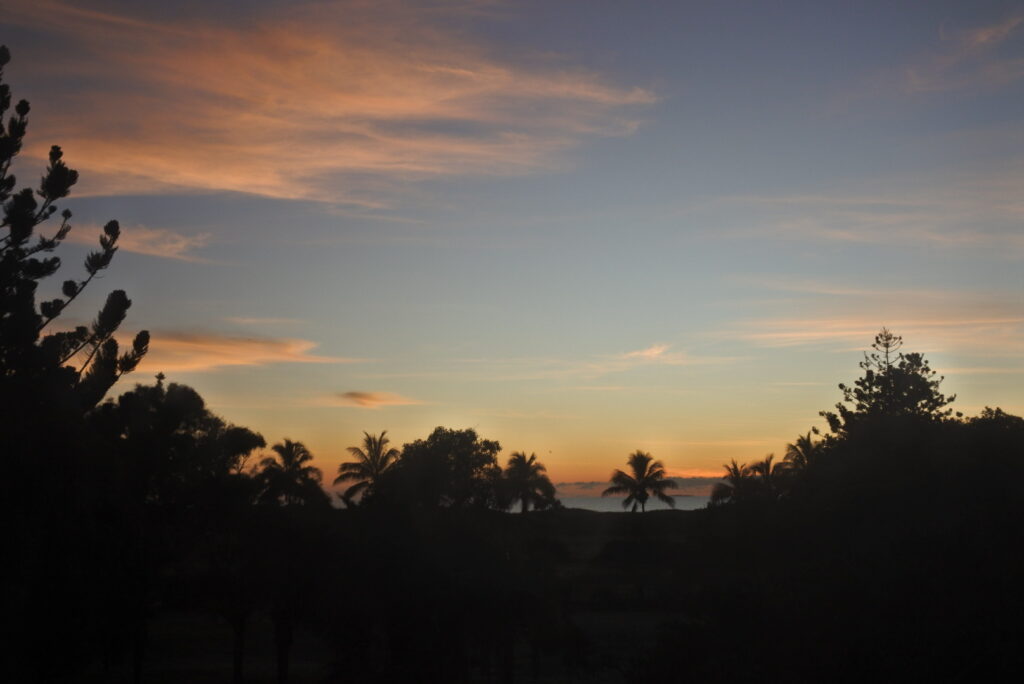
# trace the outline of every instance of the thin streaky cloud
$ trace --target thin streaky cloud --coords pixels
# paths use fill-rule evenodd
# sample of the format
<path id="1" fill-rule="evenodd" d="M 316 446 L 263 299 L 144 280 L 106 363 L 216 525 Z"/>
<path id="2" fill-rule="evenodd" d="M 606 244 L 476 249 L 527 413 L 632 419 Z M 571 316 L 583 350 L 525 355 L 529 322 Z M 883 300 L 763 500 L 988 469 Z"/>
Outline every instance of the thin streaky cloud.
<path id="1" fill-rule="evenodd" d="M 317 405 L 352 407 L 370 409 L 378 409 L 386 407 L 419 405 L 425 402 L 398 394 L 389 392 L 367 391 L 349 391 L 334 394 L 317 401 Z"/>
<path id="2" fill-rule="evenodd" d="M 582 416 L 574 414 L 544 411 L 487 410 L 486 408 L 479 410 L 471 410 L 470 412 L 473 416 L 512 420 L 543 421 L 558 420 L 563 421 L 576 420 L 580 420 Z"/>
<path id="3" fill-rule="evenodd" d="M 955 351 L 961 354 L 1016 357 L 1024 355 L 1024 317 L 1016 316 L 937 318 L 924 318 L 908 316 L 900 318 L 895 331 L 905 339 L 912 350 L 925 352 L 938 351 Z M 877 316 L 866 315 L 846 318 L 788 318 L 762 319 L 744 322 L 739 329 L 725 335 L 768 347 L 789 347 L 813 344 L 830 344 L 837 351 L 863 350 L 867 348 L 874 336 L 886 322 Z"/>
<path id="4" fill-rule="evenodd" d="M 540 357 L 494 359 L 487 358 L 454 360 L 460 364 L 468 364 L 481 370 L 474 370 L 474 378 L 482 380 L 502 381 L 519 380 L 567 379 L 576 378 L 593 379 L 612 374 L 624 373 L 639 368 L 658 365 L 675 366 L 697 366 L 727 364 L 743 360 L 739 357 L 721 357 L 691 356 L 682 351 L 670 352 L 670 346 L 665 344 L 655 344 L 645 348 L 617 354 L 595 355 L 581 359 L 548 358 Z"/>
<path id="5" fill-rule="evenodd" d="M 746 216 L 742 225 L 729 233 L 761 238 L 909 247 L 928 244 L 947 249 L 967 248 L 992 252 L 1003 258 L 1014 258 L 1024 253 L 1024 235 L 1017 228 L 1024 220 L 1024 204 L 1018 190 L 1024 183 L 1024 163 L 1016 159 L 998 171 L 931 173 L 922 178 L 888 178 L 882 183 L 871 182 L 856 190 L 815 194 L 722 197 L 716 204 L 720 209 L 733 205 L 745 214 L 756 207 L 758 219 L 752 221 Z"/>
<path id="6" fill-rule="evenodd" d="M 320 363 L 325 364 L 358 363 L 359 359 L 324 356 L 311 353 L 318 344 L 308 340 L 285 338 L 259 338 L 197 333 L 165 332 L 153 332 L 149 351 L 140 365 L 140 369 L 149 372 L 167 372 L 171 371 L 204 372 L 235 366 L 263 366 L 282 363 Z"/>
<path id="7" fill-rule="evenodd" d="M 921 52 L 903 62 L 867 75 L 860 84 L 846 85 L 837 100 L 844 104 L 869 98 L 899 96 L 924 97 L 959 91 L 976 92 L 997 90 L 1008 87 L 1024 78 L 1024 57 L 1004 48 L 1024 31 L 1024 15 L 1015 14 L 993 24 L 972 28 L 942 28 L 937 32 L 939 41 L 932 49 Z"/>
<path id="8" fill-rule="evenodd" d="M 362 374 L 365 378 L 382 379 L 444 379 L 448 381 L 483 382 L 504 382 L 558 380 L 595 380 L 604 376 L 623 373 L 642 368 L 660 365 L 680 367 L 695 367 L 731 364 L 747 360 L 746 356 L 696 356 L 678 352 L 656 354 L 644 348 L 641 354 L 631 356 L 632 352 L 589 356 L 581 359 L 549 357 L 471 358 L 458 358 L 445 361 L 445 368 L 431 371 L 388 372 Z M 576 389 L 598 391 L 617 391 L 650 389 L 636 386 L 608 386 L 588 385 Z"/>
<path id="9" fill-rule="evenodd" d="M 889 299 L 897 299 L 903 302 L 912 301 L 916 303 L 929 300 L 946 303 L 955 301 L 974 308 L 980 301 L 991 302 L 999 302 L 1006 299 L 1008 305 L 1013 307 L 1019 298 L 1007 292 L 953 290 L 917 288 L 852 285 L 829 279 L 796 278 L 790 275 L 766 275 L 762 276 L 742 274 L 729 278 L 734 282 L 754 286 L 760 290 L 770 290 L 837 297 L 864 298 L 872 300 Z"/>
<path id="10" fill-rule="evenodd" d="M 197 263 L 207 263 L 209 261 L 194 253 L 209 244 L 212 236 L 207 233 L 187 235 L 163 228 L 151 228 L 139 225 L 123 227 L 117 244 L 120 250 L 150 256 Z M 97 225 L 75 225 L 68 235 L 68 240 L 73 243 L 96 245 L 103 229 Z"/>
<path id="11" fill-rule="evenodd" d="M 1024 16 L 1019 15 L 1010 17 L 999 23 L 968 31 L 961 41 L 969 48 L 977 48 L 997 45 L 1005 40 L 1024 23 Z"/>
<path id="12" fill-rule="evenodd" d="M 636 111 L 656 101 L 649 89 L 609 84 L 603 76 L 550 59 L 523 66 L 499 59 L 466 36 L 445 29 L 440 21 L 410 3 L 388 2 L 389 12 L 362 2 L 284 4 L 255 10 L 251 21 L 242 23 L 192 16 L 156 23 L 134 16 L 143 10 L 127 5 L 118 13 L 82 11 L 63 2 L 12 2 L 11 18 L 21 25 L 53 34 L 75 48 L 50 56 L 50 75 L 91 77 L 89 89 L 62 88 L 45 116 L 36 115 L 33 124 L 43 140 L 60 139 L 68 152 L 96 182 L 84 190 L 94 194 L 117 192 L 234 191 L 277 197 L 379 207 L 386 200 L 361 193 L 353 182 L 339 183 L 340 176 L 380 176 L 403 181 L 446 175 L 518 174 L 560 166 L 563 153 L 591 136 L 629 136 L 638 124 Z M 40 77 L 29 58 L 21 67 L 30 79 Z M 41 146 L 28 151 L 36 157 L 46 154 Z"/>
<path id="13" fill-rule="evenodd" d="M 942 372 L 946 375 L 1011 375 L 1024 374 L 1024 368 L 1020 367 L 992 367 L 981 366 L 977 367 L 960 367 L 944 368 Z"/>
<path id="14" fill-rule="evenodd" d="M 669 349 L 669 345 L 665 344 L 656 344 L 644 349 L 628 352 L 623 355 L 624 358 L 631 359 L 657 360 L 664 358 L 665 352 Z"/>
<path id="15" fill-rule="evenodd" d="M 760 447 L 777 443 L 777 438 L 756 438 L 752 439 L 694 440 L 644 440 L 643 444 L 652 448 L 657 448 L 669 446 L 702 447 L 748 447 L 755 446 Z"/>
<path id="16" fill-rule="evenodd" d="M 922 56 L 902 69 L 901 85 L 907 94 L 938 93 L 964 89 L 983 89 L 1003 87 L 1024 77 L 1024 58 L 1002 56 L 996 53 L 996 49 L 1019 31 L 1024 17 L 1018 15 L 1009 17 L 999 23 L 957 32 L 946 41 L 949 45 L 945 50 Z"/>
<path id="17" fill-rule="evenodd" d="M 229 317 L 224 320 L 229 322 L 241 325 L 290 325 L 303 323 L 303 319 L 280 317 Z"/>

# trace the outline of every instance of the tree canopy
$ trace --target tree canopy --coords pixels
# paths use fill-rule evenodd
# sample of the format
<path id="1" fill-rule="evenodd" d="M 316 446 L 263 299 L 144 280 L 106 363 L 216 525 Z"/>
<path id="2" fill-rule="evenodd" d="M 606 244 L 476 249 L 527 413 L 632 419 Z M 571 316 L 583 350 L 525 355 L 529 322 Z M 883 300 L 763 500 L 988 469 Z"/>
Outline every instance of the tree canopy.
<path id="1" fill-rule="evenodd" d="M 509 459 L 504 474 L 505 481 L 510 504 L 520 503 L 522 513 L 527 512 L 531 506 L 536 510 L 552 506 L 555 501 L 555 488 L 546 474 L 546 467 L 538 461 L 535 454 L 526 455 L 522 452 L 514 452 Z"/>
<path id="2" fill-rule="evenodd" d="M 611 476 L 611 485 L 602 492 L 602 496 L 626 494 L 622 504 L 623 508 L 630 508 L 634 513 L 638 506 L 643 512 L 651 495 L 674 509 L 675 505 L 674 498 L 666 494 L 665 490 L 677 488 L 676 482 L 668 478 L 663 463 L 654 460 L 651 454 L 638 450 L 630 455 L 628 459 L 629 473 L 616 469 Z"/>
<path id="3" fill-rule="evenodd" d="M 390 468 L 394 465 L 402 453 L 397 449 L 388 447 L 389 441 L 386 430 L 375 436 L 364 431 L 363 447 L 348 447 L 347 451 L 357 460 L 340 464 L 334 483 L 354 482 L 340 496 L 350 506 L 362 495 L 372 496 L 373 487 L 382 479 Z"/>
<path id="4" fill-rule="evenodd" d="M 943 377 L 932 370 L 927 360 L 919 353 L 900 351 L 903 345 L 902 338 L 883 327 L 872 343 L 873 352 L 865 354 L 860 366 L 865 373 L 851 385 L 840 383 L 839 388 L 843 394 L 843 401 L 835 405 L 836 412 L 822 411 L 821 415 L 826 419 L 833 433 L 839 435 L 847 434 L 863 423 L 880 420 L 905 418 L 925 420 L 938 420 L 952 416 L 952 409 L 944 408 L 955 400 L 955 395 L 945 396 L 939 391 Z"/>

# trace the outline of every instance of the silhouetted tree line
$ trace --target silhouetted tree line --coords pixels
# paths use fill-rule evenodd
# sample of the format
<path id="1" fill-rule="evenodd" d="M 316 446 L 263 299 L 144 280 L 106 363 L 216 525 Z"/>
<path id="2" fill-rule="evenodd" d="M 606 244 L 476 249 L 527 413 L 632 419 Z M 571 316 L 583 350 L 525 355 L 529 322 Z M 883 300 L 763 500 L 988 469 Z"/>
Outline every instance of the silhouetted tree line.
<path id="1" fill-rule="evenodd" d="M 941 379 L 920 353 L 901 353 L 902 339 L 883 328 L 861 365 L 862 375 L 851 385 L 841 384 L 842 400 L 833 411 L 822 411 L 830 431 L 816 440 L 814 430 L 790 443 L 781 463 L 770 457 L 750 465 L 730 464 L 687 548 L 696 560 L 676 572 L 685 603 L 677 618 L 665 622 L 656 643 L 632 671 L 632 682 L 675 673 L 681 658 L 695 678 L 710 681 L 976 681 L 987 678 L 1005 679 L 1022 672 L 1024 589 L 1019 581 L 1024 568 L 1024 419 L 988 407 L 976 417 L 965 417 L 948 407 L 955 399 L 940 392 Z"/>
<path id="2" fill-rule="evenodd" d="M 987 674 L 1007 679 L 1022 666 L 1024 471 L 1024 419 L 991 408 L 970 419 L 951 412 L 939 378 L 920 354 L 901 352 L 902 339 L 883 329 L 834 411 L 823 412 L 830 433 L 798 436 L 779 462 L 771 456 L 751 465 L 731 463 L 707 511 L 611 515 L 562 510 L 537 455 L 515 451 L 501 467 L 499 444 L 468 430 L 438 428 L 426 437 L 392 449 L 385 433 L 368 434 L 338 469 L 340 507 L 332 506 L 307 447 L 288 438 L 268 447 L 262 435 L 213 415 L 195 390 L 163 378 L 103 401 L 110 388 L 145 357 L 150 336 L 140 332 L 125 351 L 113 339 L 132 304 L 123 291 L 111 292 L 90 325 L 61 329 L 58 318 L 113 260 L 121 232 L 116 222 L 107 223 L 79 278 L 66 280 L 53 300 L 38 297 L 38 286 L 62 267 L 54 252 L 71 231 L 71 214 L 56 207 L 78 180 L 55 146 L 38 189 L 18 190 L 10 170 L 27 130 L 29 107 L 0 80 L 0 199 L 4 213 L 0 243 L 0 433 L 2 437 L 3 617 L 4 675 L 14 682 L 146 681 L 154 622 L 176 611 L 207 616 L 230 634 L 232 681 L 245 682 L 254 630 L 269 623 L 277 682 L 290 681 L 295 643 L 314 637 L 329 653 L 321 681 L 749 681 L 976 680 Z M 674 483 L 650 454 L 636 451 L 605 492 L 625 495 L 623 507 L 643 510 L 652 496 L 671 505 Z M 10 56 L 1 48 L 0 75 Z"/>
<path id="3" fill-rule="evenodd" d="M 531 509 L 542 510 L 558 506 L 555 489 L 546 474 L 545 466 L 538 461 L 535 454 L 513 452 L 503 471 L 496 457 L 502 448 L 496 441 L 480 439 L 474 429 L 455 430 L 438 426 L 427 438 L 405 444 L 401 451 L 389 447 L 386 431 L 375 437 L 365 432 L 363 446 L 347 449 L 357 460 L 340 464 L 335 484 L 354 482 L 338 496 L 348 507 L 369 506 L 506 510 L 518 504 L 523 514 Z"/>

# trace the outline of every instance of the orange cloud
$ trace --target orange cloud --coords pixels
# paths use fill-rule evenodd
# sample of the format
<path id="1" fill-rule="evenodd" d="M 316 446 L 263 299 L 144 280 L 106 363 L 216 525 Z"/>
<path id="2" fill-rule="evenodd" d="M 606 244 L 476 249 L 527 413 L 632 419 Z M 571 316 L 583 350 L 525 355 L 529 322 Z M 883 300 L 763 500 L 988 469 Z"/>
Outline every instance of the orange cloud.
<path id="1" fill-rule="evenodd" d="M 316 355 L 309 353 L 317 345 L 313 342 L 297 339 L 235 337 L 206 334 L 168 333 L 153 333 L 150 350 L 140 365 L 140 370 L 155 372 L 181 371 L 192 372 L 208 371 L 231 366 L 262 366 L 279 363 L 354 363 L 360 360 Z"/>
<path id="2" fill-rule="evenodd" d="M 621 355 L 620 359 L 644 362 L 650 362 L 671 365 L 685 365 L 699 363 L 699 361 L 692 359 L 682 352 L 669 352 L 670 345 L 666 344 L 656 344 L 647 348 L 626 353 Z"/>
<path id="3" fill-rule="evenodd" d="M 630 352 L 623 354 L 624 358 L 632 358 L 653 360 L 661 358 L 668 349 L 670 345 L 662 344 L 657 344 L 645 349 Z"/>
<path id="4" fill-rule="evenodd" d="M 207 245 L 211 236 L 205 233 L 189 236 L 166 229 L 136 226 L 123 229 L 118 242 L 119 249 L 128 252 L 192 262 L 205 261 L 193 253 Z M 97 225 L 74 226 L 68 238 L 72 243 L 96 245 L 103 230 Z"/>
<path id="5" fill-rule="evenodd" d="M 350 391 L 331 396 L 329 404 L 374 409 L 391 406 L 402 406 L 423 404 L 423 402 L 396 394 L 387 392 Z"/>
<path id="6" fill-rule="evenodd" d="M 613 86 L 596 74 L 537 57 L 528 67 L 494 57 L 467 36 L 442 27 L 440 19 L 459 7 L 424 8 L 409 2 L 288 3 L 277 8 L 252 8 L 246 22 L 194 17 L 157 22 L 138 17 L 136 7 L 117 14 L 84 10 L 55 0 L 21 0 L 4 12 L 9 21 L 51 34 L 68 48 L 46 53 L 49 72 L 34 74 L 31 56 L 16 64 L 34 81 L 59 72 L 64 81 L 78 77 L 89 82 L 88 90 L 53 89 L 45 113 L 34 114 L 35 140 L 60 140 L 74 166 L 86 171 L 83 191 L 103 194 L 146 191 L 235 191 L 278 197 L 379 206 L 374 178 L 395 181 L 454 174 L 515 174 L 558 164 L 559 154 L 588 136 L 629 135 L 639 123 L 634 110 L 655 100 L 647 89 Z"/>

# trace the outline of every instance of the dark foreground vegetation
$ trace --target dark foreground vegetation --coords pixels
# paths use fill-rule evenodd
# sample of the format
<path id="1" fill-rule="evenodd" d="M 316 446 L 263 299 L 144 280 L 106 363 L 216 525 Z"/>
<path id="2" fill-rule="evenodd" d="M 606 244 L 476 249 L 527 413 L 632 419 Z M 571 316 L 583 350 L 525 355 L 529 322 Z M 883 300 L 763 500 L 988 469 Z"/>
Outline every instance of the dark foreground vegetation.
<path id="1" fill-rule="evenodd" d="M 64 281 L 60 297 L 40 302 L 36 286 L 62 268 L 52 253 L 71 230 L 68 211 L 41 237 L 77 178 L 55 146 L 38 191 L 16 191 L 10 164 L 21 148 L 29 107 L 0 87 L 0 197 L 5 212 L 0 247 L 0 517 L 4 542 L 2 626 L 4 680 L 16 682 L 515 682 L 733 682 L 1007 680 L 1021 672 L 1024 605 L 1024 420 L 992 408 L 971 419 L 953 413 L 924 357 L 900 351 L 901 340 L 884 329 L 834 412 L 824 412 L 830 434 L 799 437 L 779 463 L 731 464 L 707 511 L 603 514 L 561 509 L 537 458 L 515 453 L 501 469 L 498 444 L 467 430 L 438 429 L 426 438 L 392 450 L 384 435 L 366 437 L 338 473 L 344 508 L 332 506 L 303 444 L 284 439 L 259 459 L 264 437 L 212 415 L 196 391 L 163 379 L 103 401 L 118 378 L 134 369 L 149 348 L 145 332 L 123 351 L 113 339 L 131 304 L 124 292 L 112 292 L 90 326 L 59 328 L 59 316 L 111 261 L 121 231 L 109 222 L 80 279 Z M 633 510 L 670 488 L 659 463 L 638 451 L 610 483 Z"/>

